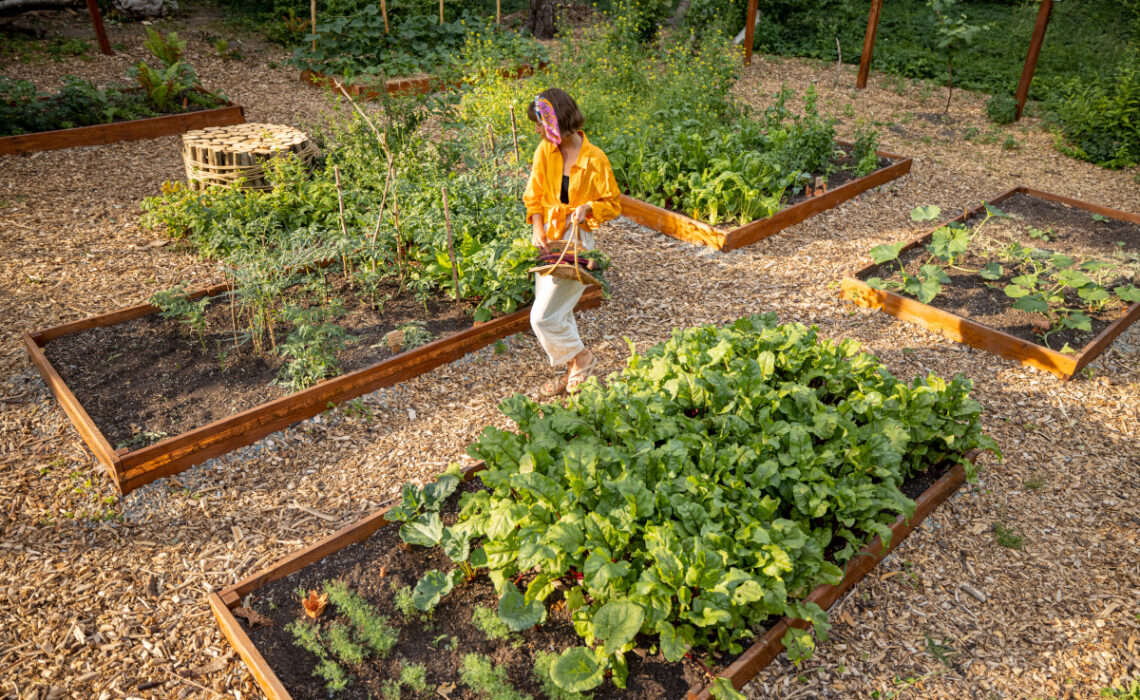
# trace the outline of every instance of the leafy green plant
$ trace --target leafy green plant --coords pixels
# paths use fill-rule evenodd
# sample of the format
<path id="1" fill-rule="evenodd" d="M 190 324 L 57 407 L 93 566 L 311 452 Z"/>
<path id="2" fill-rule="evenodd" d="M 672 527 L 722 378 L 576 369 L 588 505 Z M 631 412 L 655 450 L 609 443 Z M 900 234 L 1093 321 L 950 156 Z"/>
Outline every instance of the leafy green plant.
<path id="1" fill-rule="evenodd" d="M 396 327 L 403 333 L 403 344 L 405 349 L 411 349 L 430 342 L 435 339 L 434 335 L 426 329 L 424 321 L 412 321 Z"/>
<path id="2" fill-rule="evenodd" d="M 206 310 L 211 301 L 210 296 L 204 295 L 195 300 L 190 300 L 186 284 L 183 283 L 174 288 L 157 292 L 150 297 L 149 302 L 160 309 L 159 313 L 160 317 L 175 320 L 186 324 L 205 349 Z"/>
<path id="3" fill-rule="evenodd" d="M 1009 124 L 1015 121 L 1017 114 L 1017 103 L 1015 99 L 1006 93 L 999 93 L 988 99 L 985 106 L 986 112 L 991 122 L 1001 125 Z"/>
<path id="4" fill-rule="evenodd" d="M 366 647 L 369 652 L 378 655 L 382 658 L 386 656 L 398 641 L 398 630 L 389 625 L 389 618 L 379 615 L 375 609 L 356 593 L 348 589 L 342 581 L 326 584 L 325 589 L 330 601 L 334 604 L 339 612 L 345 616 L 352 625 L 355 638 Z"/>
<path id="5" fill-rule="evenodd" d="M 400 682 L 418 695 L 427 691 L 428 685 L 425 666 L 421 664 L 408 663 L 401 664 L 400 673 Z"/>
<path id="6" fill-rule="evenodd" d="M 1123 53 L 1114 69 L 1092 79 L 1074 79 L 1067 82 L 1055 98 L 1049 101 L 1051 120 L 1061 133 L 1056 146 L 1062 153 L 1109 168 L 1124 168 L 1140 164 L 1140 68 L 1136 67 L 1140 59 L 1140 39 Z"/>
<path id="7" fill-rule="evenodd" d="M 278 382 L 294 390 L 302 390 L 328 376 L 334 376 L 340 371 L 335 353 L 346 346 L 346 336 L 344 329 L 330 322 L 330 318 L 341 310 L 338 305 L 325 307 L 309 307 L 287 306 L 282 311 L 282 318 L 293 325 L 293 329 L 280 348 L 280 353 L 291 360 L 281 368 Z"/>
<path id="8" fill-rule="evenodd" d="M 489 658 L 479 654 L 466 654 L 463 658 L 459 669 L 461 682 L 481 697 L 490 700 L 531 700 L 531 696 L 517 690 L 511 685 L 507 676 L 507 671 L 504 667 L 493 665 Z"/>
<path id="9" fill-rule="evenodd" d="M 146 27 L 147 37 L 143 45 L 165 66 L 169 67 L 179 63 L 184 53 L 187 41 L 179 38 L 175 31 L 165 36 L 151 27 Z"/>
<path id="10" fill-rule="evenodd" d="M 503 641 L 510 637 L 511 631 L 507 624 L 500 619 L 496 610 L 488 607 L 476 606 L 473 611 L 472 624 L 491 641 Z"/>
<path id="11" fill-rule="evenodd" d="M 781 326 L 769 315 L 744 318 L 729 326 L 687 329 L 643 355 L 633 354 L 625 371 L 603 385 L 591 381 L 565 404 L 539 405 L 519 394 L 500 405 L 519 432 L 488 428 L 468 452 L 488 464 L 479 477 L 487 489 L 464 494 L 456 523 L 444 531 L 469 549 L 468 564 L 486 571 L 500 596 L 499 617 L 514 631 L 541 623 L 556 580 L 568 586 L 563 599 L 584 645 L 565 650 L 551 666 L 552 681 L 567 692 L 584 692 L 600 685 L 608 670 L 621 688 L 629 671 L 624 657 L 639 635 L 653 635 L 668 661 L 699 650 L 739 652 L 752 624 L 775 614 L 811 620 L 818 634 L 826 633 L 826 616 L 818 606 L 796 602 L 816 585 L 841 579 L 843 565 L 874 533 L 889 539 L 887 523 L 915 507 L 897 488 L 906 477 L 945 460 L 957 462 L 973 447 L 997 448 L 979 429 L 979 405 L 968 398 L 969 381 L 958 377 L 948 383 L 932 375 L 907 384 L 897 380 L 849 340 L 836 344 L 819 340 L 814 330 L 795 323 Z M 812 636 L 799 630 L 784 639 L 794 660 L 811 653 Z M 841 410 L 851 395 L 884 397 Z M 431 572 L 421 582 L 443 591 L 429 580 L 451 578 L 447 573 Z M 535 572 L 524 591 L 517 588 L 516 575 Z"/>
<path id="12" fill-rule="evenodd" d="M 1118 687 L 1108 687 L 1101 689 L 1100 695 L 1105 698 L 1113 698 L 1117 700 L 1140 700 L 1140 680 L 1134 679 L 1130 681 L 1126 681 Z"/>
<path id="13" fill-rule="evenodd" d="M 395 592 L 393 600 L 394 607 L 404 616 L 405 620 L 411 620 L 419 617 L 419 611 L 414 602 L 412 590 L 410 586 L 404 586 L 398 588 Z"/>
<path id="14" fill-rule="evenodd" d="M 351 682 L 350 678 L 341 666 L 333 659 L 320 638 L 317 625 L 303 620 L 294 620 L 286 628 L 293 636 L 295 645 L 314 655 L 319 659 L 312 675 L 324 678 L 326 688 L 331 695 L 346 689 Z"/>
<path id="15" fill-rule="evenodd" d="M 948 112 L 951 101 L 953 89 L 953 58 L 957 52 L 970 46 L 978 33 L 989 29 L 988 25 L 977 25 L 969 24 L 967 16 L 962 12 L 955 18 L 949 16 L 950 11 L 957 9 L 959 0 L 928 0 L 927 4 L 934 12 L 938 22 L 937 35 L 937 45 L 945 54 L 949 87 L 948 97 L 944 112 Z"/>
<path id="16" fill-rule="evenodd" d="M 544 695 L 550 700 L 592 700 L 592 693 L 586 692 L 573 692 L 562 689 L 552 680 L 551 671 L 553 665 L 559 658 L 559 654 L 543 651 L 537 651 L 534 655 L 532 674 L 535 681 L 539 684 Z"/>

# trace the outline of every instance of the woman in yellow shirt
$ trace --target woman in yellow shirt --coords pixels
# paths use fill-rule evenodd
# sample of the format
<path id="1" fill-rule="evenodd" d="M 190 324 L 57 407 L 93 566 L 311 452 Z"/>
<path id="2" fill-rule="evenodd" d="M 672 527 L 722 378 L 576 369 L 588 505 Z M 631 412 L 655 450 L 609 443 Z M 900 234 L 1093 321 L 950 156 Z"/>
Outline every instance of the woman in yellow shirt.
<path id="1" fill-rule="evenodd" d="M 524 198 L 527 220 L 532 226 L 532 243 L 547 252 L 572 229 L 572 223 L 579 224 L 580 242 L 586 250 L 594 248 L 593 232 L 599 225 L 620 215 L 620 192 L 607 157 L 600 149 L 590 143 L 582 130 L 584 118 L 573 98 L 561 89 L 551 88 L 540 93 L 528 108 L 528 116 L 536 125 L 536 131 L 543 139 L 534 153 L 532 169 Z M 554 367 L 570 366 L 565 376 L 547 382 L 538 390 L 542 396 L 553 396 L 565 391 L 572 392 L 593 373 L 597 360 L 579 336 L 573 311 L 586 286 L 576 280 L 538 275 L 530 324 Z"/>

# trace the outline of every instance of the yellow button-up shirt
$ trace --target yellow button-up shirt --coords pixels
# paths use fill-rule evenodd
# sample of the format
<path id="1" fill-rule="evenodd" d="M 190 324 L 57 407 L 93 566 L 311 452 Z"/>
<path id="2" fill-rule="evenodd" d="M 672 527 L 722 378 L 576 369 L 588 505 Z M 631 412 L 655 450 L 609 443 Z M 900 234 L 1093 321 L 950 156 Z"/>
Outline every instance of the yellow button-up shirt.
<path id="1" fill-rule="evenodd" d="M 571 168 L 568 204 L 561 204 L 560 196 L 564 162 L 558 146 L 544 139 L 535 150 L 532 169 L 524 197 L 527 222 L 536 213 L 542 214 L 548 240 L 560 240 L 567 229 L 572 212 L 583 204 L 590 203 L 592 212 L 579 226 L 591 232 L 602 223 L 621 215 L 620 191 L 608 159 L 602 150 L 591 144 L 583 133 L 583 140 L 577 160 Z"/>

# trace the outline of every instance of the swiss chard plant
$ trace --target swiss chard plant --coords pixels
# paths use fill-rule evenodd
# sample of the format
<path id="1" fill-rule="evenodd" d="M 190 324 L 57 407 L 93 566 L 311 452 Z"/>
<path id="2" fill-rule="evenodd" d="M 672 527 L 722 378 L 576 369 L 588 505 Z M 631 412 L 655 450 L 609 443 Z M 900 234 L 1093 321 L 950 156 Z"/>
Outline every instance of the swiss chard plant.
<path id="1" fill-rule="evenodd" d="M 400 515 L 423 526 L 422 544 L 438 543 L 457 566 L 451 572 L 431 571 L 419 582 L 417 605 L 430 610 L 470 574 L 486 572 L 499 595 L 498 616 L 515 632 L 542 624 L 557 590 L 583 644 L 564 650 L 550 666 L 551 682 L 571 694 L 597 688 L 607 676 L 623 688 L 628 674 L 627 653 L 638 644 L 659 646 L 668 661 L 711 651 L 740 652 L 758 624 L 785 615 L 810 620 L 820 636 L 827 632 L 826 614 L 815 604 L 799 602 L 816 585 L 840 581 L 844 564 L 874 534 L 890 540 L 889 523 L 915 506 L 899 489 L 904 480 L 941 462 L 962 463 L 974 475 L 965 453 L 997 445 L 980 431 L 978 403 L 969 398 L 970 380 L 921 377 L 908 384 L 896 379 L 852 341 L 828 342 L 801 324 L 779 325 L 772 314 L 745 318 L 727 326 L 677 330 L 670 340 L 630 359 L 627 368 L 604 385 L 592 380 L 564 404 L 540 405 L 519 394 L 500 405 L 518 431 L 487 428 L 468 453 L 487 462 L 479 476 L 485 489 L 462 494 L 456 524 L 440 529 L 414 492 L 406 492 Z M 810 633 L 792 629 L 783 640 L 794 660 L 805 658 L 814 647 Z"/>

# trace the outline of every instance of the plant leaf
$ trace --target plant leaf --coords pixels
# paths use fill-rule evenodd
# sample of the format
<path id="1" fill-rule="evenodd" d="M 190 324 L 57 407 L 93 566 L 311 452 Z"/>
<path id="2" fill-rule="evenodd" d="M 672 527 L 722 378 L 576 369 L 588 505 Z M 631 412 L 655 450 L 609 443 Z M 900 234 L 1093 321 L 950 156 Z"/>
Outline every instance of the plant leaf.
<path id="1" fill-rule="evenodd" d="M 500 618 L 511 630 L 516 632 L 531 628 L 543 620 L 546 613 L 545 607 L 541 601 L 533 600 L 528 603 L 523 594 L 514 585 L 510 585 L 500 599 L 498 606 L 498 613 Z"/>
<path id="2" fill-rule="evenodd" d="M 929 221 L 937 219 L 941 214 L 941 208 L 935 205 L 928 205 L 916 207 L 910 212 L 910 218 L 914 221 Z"/>
<path id="3" fill-rule="evenodd" d="M 998 280 L 1004 275 L 1004 271 L 1002 265 L 996 262 L 989 262 L 978 273 L 981 278 L 988 280 Z"/>
<path id="4" fill-rule="evenodd" d="M 551 678 L 558 687 L 569 692 L 583 692 L 595 688 L 601 684 L 604 677 L 605 667 L 599 663 L 594 653 L 586 647 L 577 646 L 565 650 L 551 666 Z"/>
<path id="5" fill-rule="evenodd" d="M 870 250 L 870 254 L 875 263 L 880 264 L 897 259 L 899 254 L 906 244 L 904 241 L 891 244 L 882 244 L 874 247 Z"/>
<path id="6" fill-rule="evenodd" d="M 431 547 L 439 544 L 443 533 L 443 526 L 438 511 L 420 515 L 402 525 L 399 531 L 400 536 L 406 543 L 426 547 Z"/>
<path id="7" fill-rule="evenodd" d="M 618 651 L 626 644 L 633 640 L 640 628 L 644 620 L 644 614 L 641 607 L 634 603 L 626 601 L 612 601 L 602 606 L 593 616 L 594 636 L 599 639 L 605 640 L 604 652 L 607 656 Z"/>

